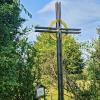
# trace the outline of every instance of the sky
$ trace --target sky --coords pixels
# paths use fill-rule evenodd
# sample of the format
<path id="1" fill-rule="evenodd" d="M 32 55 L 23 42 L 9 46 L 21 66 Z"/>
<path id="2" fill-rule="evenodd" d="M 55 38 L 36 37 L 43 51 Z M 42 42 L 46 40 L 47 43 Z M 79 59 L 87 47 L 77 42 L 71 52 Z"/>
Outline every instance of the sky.
<path id="1" fill-rule="evenodd" d="M 21 16 L 27 19 L 26 23 L 24 23 L 24 26 L 29 26 L 33 25 L 33 26 L 37 25 L 42 26 L 49 26 L 49 25 L 55 18 L 55 2 L 61 2 L 62 6 L 62 20 L 67 24 L 69 28 L 81 28 L 81 34 L 79 35 L 75 35 L 75 37 L 78 41 L 82 42 L 85 41 L 90 41 L 96 38 L 97 38 L 96 29 L 99 25 L 100 27 L 100 0 L 21 0 L 21 2 L 25 7 L 32 15 L 32 16 L 31 20 L 23 11 L 21 14 Z M 29 41 L 33 41 L 36 40 L 36 35 L 38 35 L 34 32 L 34 28 L 33 31 L 30 32 L 28 36 L 29 37 Z"/>

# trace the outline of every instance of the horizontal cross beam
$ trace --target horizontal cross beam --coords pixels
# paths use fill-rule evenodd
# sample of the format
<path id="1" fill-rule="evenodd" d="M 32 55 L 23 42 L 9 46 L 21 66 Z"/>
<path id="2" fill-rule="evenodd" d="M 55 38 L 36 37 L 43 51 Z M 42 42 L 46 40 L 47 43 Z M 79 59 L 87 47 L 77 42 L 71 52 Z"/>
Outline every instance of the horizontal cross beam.
<path id="1" fill-rule="evenodd" d="M 59 31 L 54 30 L 56 31 L 48 30 L 35 30 L 35 32 L 43 32 L 47 33 L 45 32 L 52 33 L 57 33 Z M 80 34 L 82 32 L 78 32 L 74 31 L 76 32 L 70 31 L 61 31 L 61 33 L 70 34 Z"/>
<path id="2" fill-rule="evenodd" d="M 44 29 L 53 30 L 57 30 L 57 28 L 48 27 L 44 27 L 36 26 L 35 29 Z M 60 28 L 60 30 L 64 30 L 69 31 L 67 30 L 77 31 L 81 31 L 81 29 L 69 28 Z"/>
<path id="3" fill-rule="evenodd" d="M 81 32 L 80 31 L 68 30 L 51 30 L 43 29 L 45 30 L 40 29 L 36 29 L 35 32 L 42 32 L 47 33 L 45 32 L 51 33 L 55 33 L 59 32 L 67 34 L 80 34 Z"/>

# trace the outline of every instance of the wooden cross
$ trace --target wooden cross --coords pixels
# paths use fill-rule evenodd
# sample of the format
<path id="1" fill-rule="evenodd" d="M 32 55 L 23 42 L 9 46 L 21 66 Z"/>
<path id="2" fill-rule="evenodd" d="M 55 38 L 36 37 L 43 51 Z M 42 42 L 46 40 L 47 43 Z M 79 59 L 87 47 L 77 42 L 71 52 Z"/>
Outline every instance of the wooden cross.
<path id="1" fill-rule="evenodd" d="M 35 32 L 45 32 L 52 33 L 56 33 L 57 43 L 57 62 L 58 76 L 58 100 L 64 100 L 64 93 L 63 78 L 63 74 L 62 59 L 62 33 L 69 34 L 77 34 L 81 33 L 80 30 L 82 29 L 77 29 L 69 28 L 65 29 L 67 28 L 61 28 L 61 2 L 56 2 L 55 6 L 56 10 L 56 28 L 48 27 L 42 27 L 36 26 L 35 28 Z"/>

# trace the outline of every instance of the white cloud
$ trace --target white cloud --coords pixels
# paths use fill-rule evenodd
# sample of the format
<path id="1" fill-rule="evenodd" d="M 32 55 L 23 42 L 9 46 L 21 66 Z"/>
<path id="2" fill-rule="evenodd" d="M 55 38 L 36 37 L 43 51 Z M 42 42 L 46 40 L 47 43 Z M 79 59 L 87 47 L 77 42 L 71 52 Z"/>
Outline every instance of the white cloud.
<path id="1" fill-rule="evenodd" d="M 62 7 L 63 11 L 62 16 L 65 16 L 62 18 L 69 20 L 69 22 L 71 21 L 76 22 L 77 20 L 77 23 L 88 21 L 90 22 L 90 20 L 93 20 L 94 22 L 94 19 L 97 20 L 100 18 L 100 14 L 99 11 L 100 7 L 100 3 L 95 2 L 99 0 L 53 0 L 50 2 L 37 12 L 40 13 L 44 13 L 52 11 L 56 10 L 55 9 L 55 2 L 60 1 L 62 2 Z"/>
<path id="2" fill-rule="evenodd" d="M 82 22 L 89 21 L 90 23 L 90 20 L 93 21 L 95 20 L 93 19 L 98 20 L 100 17 L 100 12 L 99 14 L 100 4 L 96 3 L 97 0 L 86 0 L 80 1 L 82 0 L 76 0 L 76 3 L 75 0 L 67 0 L 65 6 L 64 7 L 64 12 L 65 10 L 64 14 L 66 11 L 66 15 L 72 20 L 75 21 L 76 20 L 78 22 Z"/>
<path id="3" fill-rule="evenodd" d="M 57 1 L 61 1 L 64 5 L 64 0 L 52 0 L 51 2 L 46 5 L 41 9 L 37 12 L 40 13 L 44 13 L 50 11 L 54 11 L 55 9 L 55 4 Z"/>
<path id="4" fill-rule="evenodd" d="M 51 2 L 50 2 L 37 12 L 39 13 L 37 14 L 46 14 L 47 12 L 50 13 L 50 14 L 52 17 L 52 13 L 50 12 L 55 11 L 55 2 L 57 1 L 61 1 L 62 3 L 62 18 L 66 23 L 67 21 L 69 28 L 70 26 L 73 27 L 79 27 L 79 25 L 82 29 L 82 36 L 80 37 L 81 41 L 83 38 L 83 40 L 87 40 L 91 38 L 92 39 L 96 36 L 95 33 L 96 33 L 96 29 L 97 25 L 100 25 L 100 0 L 51 0 Z M 46 17 L 47 19 L 47 16 Z"/>

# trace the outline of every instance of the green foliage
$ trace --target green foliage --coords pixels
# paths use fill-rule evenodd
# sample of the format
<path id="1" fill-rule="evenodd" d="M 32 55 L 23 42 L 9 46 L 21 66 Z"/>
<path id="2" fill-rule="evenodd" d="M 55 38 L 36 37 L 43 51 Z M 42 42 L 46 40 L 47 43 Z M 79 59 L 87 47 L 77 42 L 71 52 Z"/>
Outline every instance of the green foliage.
<path id="1" fill-rule="evenodd" d="M 17 30 L 19 29 L 21 25 L 24 20 L 25 19 L 22 19 L 19 15 L 21 11 L 18 5 L 18 3 L 13 2 L 10 4 L 8 3 L 0 4 L 0 44 L 2 45 L 6 45 L 9 41 L 13 41 L 15 39 L 16 35 L 16 34 L 20 34 Z"/>
<path id="2" fill-rule="evenodd" d="M 19 86 L 15 89 L 17 93 L 16 93 L 18 97 L 16 97 L 20 99 L 18 100 L 24 100 L 22 99 L 27 100 L 32 100 L 33 96 L 34 96 L 35 88 L 34 84 L 36 79 L 35 73 L 36 69 L 35 64 L 36 62 L 35 63 L 36 59 L 35 61 L 36 54 L 36 50 L 32 47 L 33 46 L 27 43 L 25 42 L 27 41 L 23 40 L 21 42 L 20 40 L 19 47 L 21 49 L 17 50 L 17 51 L 20 56 L 18 63 L 17 71 L 18 73 L 18 78 L 17 82 L 19 83 Z M 35 67 L 35 70 L 32 69 L 34 69 Z"/>
<path id="3" fill-rule="evenodd" d="M 89 63 L 88 72 L 89 70 L 89 75 L 90 79 L 93 79 L 93 75 L 95 72 L 95 77 L 98 81 L 100 79 L 99 75 L 100 77 L 100 38 L 98 38 L 93 44 L 92 49 L 93 47 L 93 51 L 91 51 L 91 55 Z"/>
<path id="4" fill-rule="evenodd" d="M 0 92 L 1 90 L 0 95 L 1 100 L 5 99 L 5 100 L 9 99 L 7 100 L 10 100 L 13 94 L 13 90 L 15 86 L 18 86 L 17 79 L 16 66 L 15 68 L 16 64 L 15 66 L 18 56 L 16 53 L 14 48 L 12 48 L 14 47 L 10 45 L 9 47 L 4 47 L 0 48 Z"/>
<path id="5" fill-rule="evenodd" d="M 86 69 L 88 73 L 87 76 L 87 78 L 91 83 L 90 91 L 91 95 L 91 100 L 92 100 L 93 97 L 93 100 L 99 100 L 100 98 L 100 87 L 99 89 L 100 85 L 100 34 L 99 34 L 100 32 L 100 28 L 98 28 L 97 31 L 99 35 L 99 36 L 97 40 L 96 38 L 95 42 L 94 40 L 91 46 L 90 44 L 90 48 L 92 49 L 88 49 L 88 53 L 90 54 L 90 57 L 87 63 L 87 68 Z"/>
<path id="6" fill-rule="evenodd" d="M 81 73 L 84 65 L 83 60 L 81 56 L 82 54 L 80 48 L 81 50 L 80 45 L 78 42 L 76 42 L 74 38 L 69 36 L 70 37 L 65 38 L 63 41 L 63 64 L 65 68 L 66 72 L 66 73 L 71 74 L 76 74 Z"/>
<path id="7" fill-rule="evenodd" d="M 39 60 L 41 68 L 41 73 L 42 77 L 41 82 L 43 84 L 47 87 L 48 90 L 50 90 L 50 86 L 54 87 L 58 86 L 56 85 L 57 83 L 57 64 L 56 59 L 57 55 L 56 44 L 56 39 L 55 41 L 49 33 L 41 33 L 37 38 L 37 40 L 35 44 L 34 45 L 34 46 L 39 53 Z M 70 35 L 66 36 L 64 34 L 62 41 L 62 45 L 63 59 L 64 77 L 68 76 L 68 74 L 73 74 L 73 76 L 77 74 L 79 74 L 76 76 L 79 76 L 82 71 L 83 67 L 83 61 L 81 57 L 81 55 L 80 44 L 76 42 L 74 38 L 71 36 Z M 65 82 L 64 84 L 66 84 Z"/>
<path id="8" fill-rule="evenodd" d="M 63 65 L 68 73 L 79 73 L 81 72 L 83 67 L 83 63 L 82 63 L 83 61 L 81 57 L 80 45 L 75 41 L 73 37 L 69 36 L 64 36 L 62 43 L 63 47 Z M 42 58 L 41 59 L 43 66 L 47 66 L 45 68 L 49 67 L 52 63 L 55 68 L 56 66 L 56 41 L 52 39 L 50 35 L 48 34 L 50 33 L 42 33 L 38 38 L 36 43 L 35 44 L 36 49 L 39 50 L 40 54 Z M 54 60 L 53 61 L 53 62 L 50 61 Z"/>
<path id="9" fill-rule="evenodd" d="M 31 100 L 35 98 L 35 85 L 37 78 L 38 67 L 39 66 L 35 65 L 37 61 L 37 53 L 32 44 L 27 43 L 27 39 L 25 36 L 26 31 L 27 33 L 27 28 L 23 29 L 20 30 L 22 24 L 25 20 L 22 18 L 20 16 L 21 8 L 20 10 L 19 0 L 12 1 L 10 0 L 0 0 L 0 100 Z"/>

